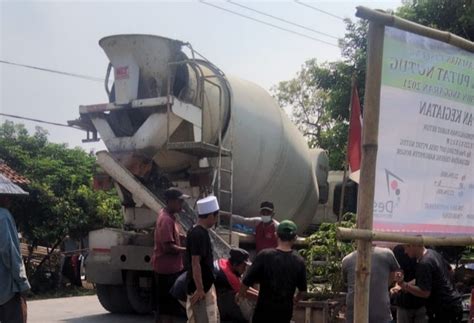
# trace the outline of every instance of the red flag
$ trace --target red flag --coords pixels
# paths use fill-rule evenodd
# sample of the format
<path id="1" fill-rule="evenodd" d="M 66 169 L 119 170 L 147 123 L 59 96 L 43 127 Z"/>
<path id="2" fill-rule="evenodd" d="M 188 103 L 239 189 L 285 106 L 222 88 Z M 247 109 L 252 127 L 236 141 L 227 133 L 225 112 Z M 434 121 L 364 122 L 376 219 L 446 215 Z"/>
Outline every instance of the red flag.
<path id="1" fill-rule="evenodd" d="M 349 128 L 348 158 L 349 166 L 349 178 L 359 184 L 360 171 L 361 159 L 361 154 L 362 120 L 360 104 L 357 88 L 354 83 L 352 90 L 351 109 L 351 114 Z"/>

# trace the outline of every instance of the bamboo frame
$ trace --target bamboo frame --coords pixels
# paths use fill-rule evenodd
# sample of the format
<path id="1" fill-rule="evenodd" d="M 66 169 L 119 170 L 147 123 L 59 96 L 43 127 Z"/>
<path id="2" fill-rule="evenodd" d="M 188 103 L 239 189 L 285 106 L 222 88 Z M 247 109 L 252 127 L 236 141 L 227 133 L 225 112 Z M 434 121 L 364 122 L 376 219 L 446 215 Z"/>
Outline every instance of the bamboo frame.
<path id="1" fill-rule="evenodd" d="M 376 241 L 395 242 L 416 245 L 441 246 L 464 246 L 474 244 L 474 236 L 453 236 L 453 237 L 417 235 L 406 235 L 398 233 L 384 232 L 368 230 L 343 228 L 341 227 L 337 229 L 337 238 L 341 240 L 355 240 Z"/>
<path id="2" fill-rule="evenodd" d="M 474 52 L 474 43 L 468 40 L 448 32 L 442 31 L 421 25 L 390 14 L 388 14 L 382 11 L 374 10 L 359 5 L 357 8 L 356 16 L 360 18 L 366 19 L 372 22 L 393 27 L 444 42 L 471 52 Z"/>
<path id="3" fill-rule="evenodd" d="M 364 123 L 362 138 L 362 158 L 360 178 L 357 225 L 357 229 L 350 229 L 338 228 L 338 239 L 357 239 L 357 256 L 354 301 L 354 323 L 368 323 L 369 317 L 370 272 L 371 266 L 372 240 L 387 241 L 428 245 L 465 245 L 474 244 L 474 237 L 448 237 L 406 236 L 401 234 L 387 233 L 372 231 L 373 225 L 373 207 L 375 183 L 375 170 L 377 158 L 379 117 L 380 109 L 380 93 L 382 74 L 383 47 L 385 26 L 390 26 L 444 42 L 474 53 L 474 43 L 455 35 L 424 26 L 378 11 L 359 6 L 355 16 L 369 20 L 367 55 L 367 67 L 365 89 Z"/>
<path id="4" fill-rule="evenodd" d="M 362 152 L 358 207 L 357 213 L 364 216 L 358 216 L 357 221 L 357 228 L 360 229 L 372 230 L 373 224 L 373 205 L 375 189 L 376 159 L 377 159 L 378 139 L 380 97 L 382 70 L 383 44 L 384 34 L 384 25 L 379 24 L 374 22 L 370 22 L 368 33 L 367 62 L 367 75 L 365 87 L 364 124 L 362 136 Z M 356 323 L 368 323 L 369 313 L 370 276 L 371 264 L 371 252 L 372 254 L 371 242 L 366 240 L 357 240 L 357 255 L 355 284 L 354 305 L 354 318 Z"/>
<path id="5" fill-rule="evenodd" d="M 418 236 L 407 236 L 399 234 L 372 231 L 373 225 L 373 206 L 375 183 L 375 172 L 378 143 L 378 127 L 380 107 L 380 96 L 384 33 L 385 25 L 390 26 L 444 42 L 474 53 L 474 43 L 448 32 L 444 32 L 427 27 L 378 11 L 359 6 L 355 16 L 369 20 L 367 62 L 366 83 L 363 136 L 362 141 L 362 158 L 360 180 L 358 208 L 357 229 L 350 229 L 338 228 L 338 239 L 357 239 L 357 255 L 354 304 L 354 322 L 359 323 L 368 323 L 369 309 L 370 278 L 371 260 L 371 240 L 400 242 L 431 245 L 465 245 L 474 244 L 474 237 L 440 237 Z"/>

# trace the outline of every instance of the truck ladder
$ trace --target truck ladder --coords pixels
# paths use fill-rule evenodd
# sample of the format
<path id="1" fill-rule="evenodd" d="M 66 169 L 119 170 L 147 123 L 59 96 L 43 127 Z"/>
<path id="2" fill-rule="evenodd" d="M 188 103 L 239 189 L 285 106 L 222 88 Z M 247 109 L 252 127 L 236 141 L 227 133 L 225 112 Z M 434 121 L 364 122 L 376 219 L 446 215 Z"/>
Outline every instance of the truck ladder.
<path id="1" fill-rule="evenodd" d="M 223 128 L 222 129 L 223 120 L 219 120 L 218 126 L 218 137 L 217 144 L 208 143 L 203 141 L 204 119 L 204 104 L 206 96 L 205 86 L 206 82 L 219 90 L 219 119 L 222 117 L 222 106 L 224 102 L 224 92 L 220 84 L 211 80 L 214 78 L 220 79 L 227 83 L 224 73 L 212 75 L 205 75 L 198 64 L 194 61 L 194 50 L 191 48 L 193 59 L 189 59 L 177 62 L 170 63 L 170 65 L 189 64 L 196 74 L 198 81 L 198 92 L 195 103 L 201 110 L 201 134 L 199 140 L 191 141 L 171 142 L 170 137 L 169 127 L 167 133 L 167 149 L 177 151 L 201 158 L 216 158 L 216 165 L 214 171 L 214 178 L 211 185 L 211 191 L 213 191 L 217 198 L 221 207 L 221 213 L 228 214 L 230 219 L 228 232 L 220 226 L 221 237 L 225 235 L 225 240 L 230 244 L 232 240 L 232 223 L 233 203 L 233 160 L 232 156 L 233 134 L 233 118 L 231 114 L 230 119 L 228 138 L 228 147 L 225 147 L 222 136 Z M 168 120 L 170 120 L 172 101 L 171 86 L 172 82 L 171 77 L 168 80 L 168 95 L 167 110 Z M 232 114 L 232 110 L 228 113 Z"/>

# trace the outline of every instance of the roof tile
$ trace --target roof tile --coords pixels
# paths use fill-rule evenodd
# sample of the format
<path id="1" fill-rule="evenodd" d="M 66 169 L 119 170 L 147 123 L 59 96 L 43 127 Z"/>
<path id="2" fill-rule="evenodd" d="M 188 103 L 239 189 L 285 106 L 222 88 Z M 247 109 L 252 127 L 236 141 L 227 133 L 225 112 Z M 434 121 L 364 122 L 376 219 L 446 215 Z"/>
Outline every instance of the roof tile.
<path id="1" fill-rule="evenodd" d="M 19 174 L 11 168 L 2 160 L 0 160 L 0 174 L 2 174 L 15 184 L 23 184 L 27 185 L 30 184 L 30 180 L 23 176 Z"/>

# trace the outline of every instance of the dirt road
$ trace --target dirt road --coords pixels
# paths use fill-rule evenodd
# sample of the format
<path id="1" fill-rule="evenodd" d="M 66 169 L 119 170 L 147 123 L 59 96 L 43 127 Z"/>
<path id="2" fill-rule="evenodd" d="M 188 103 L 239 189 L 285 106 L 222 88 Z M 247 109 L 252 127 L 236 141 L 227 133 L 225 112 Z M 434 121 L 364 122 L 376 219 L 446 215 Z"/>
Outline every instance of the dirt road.
<path id="1" fill-rule="evenodd" d="M 104 310 L 95 296 L 83 296 L 79 297 L 74 297 L 32 301 L 28 302 L 28 323 L 52 323 L 56 322 L 81 323 L 85 322 L 92 323 L 103 323 L 107 322 L 126 323 L 136 322 L 141 323 L 154 323 L 153 316 L 123 315 L 119 315 L 111 314 Z"/>

